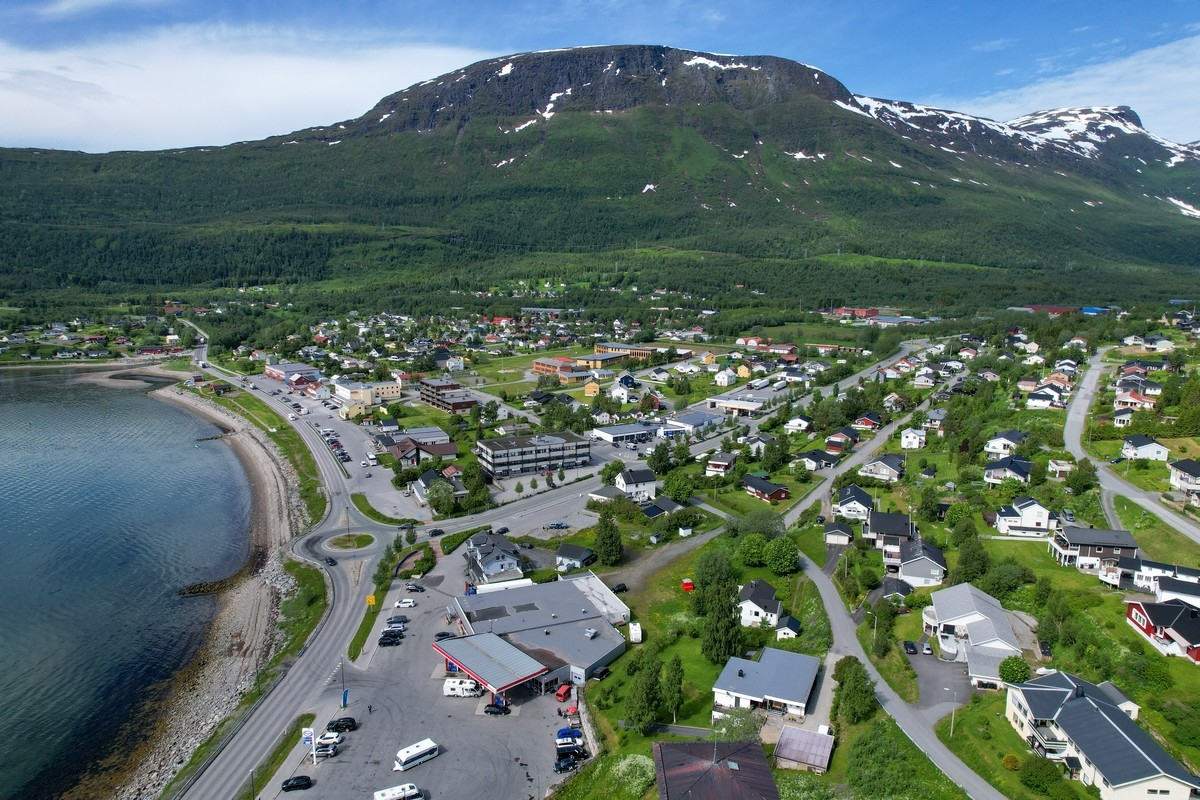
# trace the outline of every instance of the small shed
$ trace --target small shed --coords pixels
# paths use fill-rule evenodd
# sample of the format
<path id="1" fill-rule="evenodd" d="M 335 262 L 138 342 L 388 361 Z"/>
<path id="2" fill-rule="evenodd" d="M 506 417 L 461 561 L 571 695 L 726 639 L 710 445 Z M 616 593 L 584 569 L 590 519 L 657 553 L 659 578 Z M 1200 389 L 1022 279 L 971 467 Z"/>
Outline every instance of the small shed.
<path id="1" fill-rule="evenodd" d="M 775 767 L 779 768 L 803 770 L 823 774 L 827 771 L 834 744 L 834 737 L 826 732 L 805 730 L 791 725 L 784 725 L 774 752 Z"/>
<path id="2" fill-rule="evenodd" d="M 694 584 L 693 579 L 689 578 L 684 578 L 681 582 L 681 587 L 684 592 L 690 592 L 694 591 Z"/>

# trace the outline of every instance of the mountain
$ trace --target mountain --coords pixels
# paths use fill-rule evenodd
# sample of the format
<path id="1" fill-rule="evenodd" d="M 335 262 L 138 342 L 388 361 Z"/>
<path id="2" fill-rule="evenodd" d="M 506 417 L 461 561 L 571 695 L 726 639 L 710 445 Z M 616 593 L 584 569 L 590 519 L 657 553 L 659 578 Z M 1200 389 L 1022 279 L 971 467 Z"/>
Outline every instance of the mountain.
<path id="1" fill-rule="evenodd" d="M 0 294 L 16 306 L 46 296 L 103 295 L 273 283 L 335 292 L 347 302 L 385 297 L 402 306 L 442 299 L 441 293 L 483 291 L 519 278 L 552 279 L 587 292 L 637 284 L 678 290 L 721 302 L 812 306 L 820 299 L 951 309 L 1017 303 L 1118 302 L 1194 294 L 1200 237 L 1200 149 L 1155 137 L 1128 107 L 1047 110 L 1003 123 L 909 103 L 858 96 L 816 68 L 776 57 L 712 55 L 664 47 L 614 46 L 531 53 L 484 61 L 390 95 L 358 119 L 226 147 L 96 155 L 38 150 L 0 150 Z M 739 283 L 761 300 L 731 297 Z"/>

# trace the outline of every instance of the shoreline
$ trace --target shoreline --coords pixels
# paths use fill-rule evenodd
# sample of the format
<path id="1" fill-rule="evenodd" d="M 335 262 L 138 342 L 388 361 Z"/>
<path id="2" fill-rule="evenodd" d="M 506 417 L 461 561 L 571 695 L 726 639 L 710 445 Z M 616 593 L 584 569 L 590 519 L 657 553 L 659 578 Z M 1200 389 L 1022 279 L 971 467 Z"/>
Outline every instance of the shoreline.
<path id="1" fill-rule="evenodd" d="M 131 724 L 143 724 L 149 732 L 131 752 L 110 755 L 63 799 L 109 796 L 118 800 L 151 800 L 158 797 L 203 742 L 231 715 L 283 641 L 277 625 L 281 601 L 295 587 L 291 576 L 283 570 L 282 551 L 300 530 L 305 511 L 294 489 L 296 482 L 290 466 L 270 441 L 252 423 L 212 402 L 172 386 L 152 390 L 149 395 L 217 424 L 244 470 L 250 489 L 249 555 L 245 566 L 231 577 L 215 595 L 217 610 L 197 654 L 169 680 L 149 690 Z M 132 379 L 138 374 L 182 380 L 181 374 L 152 365 L 119 365 L 117 369 L 81 376 L 76 379 L 115 387 L 150 386 Z"/>

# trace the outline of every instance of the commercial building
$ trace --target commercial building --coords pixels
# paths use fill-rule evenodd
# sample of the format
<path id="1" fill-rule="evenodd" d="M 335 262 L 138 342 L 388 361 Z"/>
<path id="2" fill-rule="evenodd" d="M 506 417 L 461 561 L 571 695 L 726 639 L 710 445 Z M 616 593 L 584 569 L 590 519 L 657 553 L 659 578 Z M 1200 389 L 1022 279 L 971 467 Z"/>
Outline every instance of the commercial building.
<path id="1" fill-rule="evenodd" d="M 461 387 L 457 382 L 446 379 L 440 379 L 422 378 L 419 383 L 420 400 L 431 407 L 443 412 L 453 414 L 460 414 L 477 405 L 477 401 L 471 398 L 469 392 Z"/>
<path id="2" fill-rule="evenodd" d="M 486 475 L 498 477 L 559 470 L 583 466 L 590 462 L 590 441 L 571 432 L 550 433 L 479 440 L 474 446 L 480 465 Z"/>

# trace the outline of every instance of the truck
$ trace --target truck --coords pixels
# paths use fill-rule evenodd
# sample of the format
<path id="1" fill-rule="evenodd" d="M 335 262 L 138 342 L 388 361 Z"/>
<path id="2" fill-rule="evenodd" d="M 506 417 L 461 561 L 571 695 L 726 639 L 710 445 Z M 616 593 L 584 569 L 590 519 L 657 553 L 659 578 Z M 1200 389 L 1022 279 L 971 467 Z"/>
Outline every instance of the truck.
<path id="1" fill-rule="evenodd" d="M 369 466 L 378 466 L 379 462 L 376 454 L 369 451 L 366 455 L 366 461 Z"/>
<path id="2" fill-rule="evenodd" d="M 445 679 L 443 686 L 443 695 L 449 697 L 477 697 L 482 695 L 482 690 L 477 682 L 471 679 L 450 677 Z"/>

